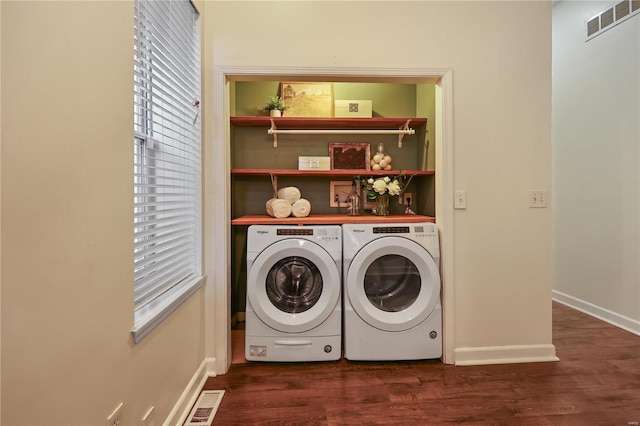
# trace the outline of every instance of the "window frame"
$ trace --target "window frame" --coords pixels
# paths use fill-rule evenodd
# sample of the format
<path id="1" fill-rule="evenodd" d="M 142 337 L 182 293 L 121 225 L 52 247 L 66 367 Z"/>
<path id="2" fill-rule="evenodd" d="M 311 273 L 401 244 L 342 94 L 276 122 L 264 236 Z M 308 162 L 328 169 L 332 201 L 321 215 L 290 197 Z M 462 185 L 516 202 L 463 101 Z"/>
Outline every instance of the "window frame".
<path id="1" fill-rule="evenodd" d="M 134 195 L 134 315 L 134 323 L 131 334 L 135 344 L 141 340 L 204 285 L 202 258 L 202 208 L 203 202 L 202 179 L 202 135 L 199 113 L 202 71 L 199 13 L 190 0 L 168 1 L 134 0 Z M 172 225 L 182 243 L 168 242 L 167 229 Z M 162 270 L 174 272 L 185 266 L 178 276 L 163 277 Z M 177 213 L 169 213 L 167 207 L 171 204 L 178 204 Z"/>

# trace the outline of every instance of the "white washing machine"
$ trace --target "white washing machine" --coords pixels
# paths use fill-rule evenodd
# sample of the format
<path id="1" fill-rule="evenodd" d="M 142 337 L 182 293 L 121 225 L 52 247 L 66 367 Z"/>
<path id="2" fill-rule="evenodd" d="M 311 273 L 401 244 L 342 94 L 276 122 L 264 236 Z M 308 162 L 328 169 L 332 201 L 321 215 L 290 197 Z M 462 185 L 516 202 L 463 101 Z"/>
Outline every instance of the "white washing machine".
<path id="1" fill-rule="evenodd" d="M 404 224 L 343 224 L 343 245 L 344 355 L 346 359 L 363 361 L 384 360 L 411 360 L 441 358 L 442 350 L 441 281 L 439 270 L 439 242 L 437 226 L 432 223 L 408 223 Z"/>
<path id="2" fill-rule="evenodd" d="M 247 296 L 245 326 L 245 358 L 250 361 L 327 361 L 340 359 L 342 348 L 341 294 L 342 238 L 341 227 L 333 225 L 303 226 L 253 225 L 248 228 L 247 243 Z"/>

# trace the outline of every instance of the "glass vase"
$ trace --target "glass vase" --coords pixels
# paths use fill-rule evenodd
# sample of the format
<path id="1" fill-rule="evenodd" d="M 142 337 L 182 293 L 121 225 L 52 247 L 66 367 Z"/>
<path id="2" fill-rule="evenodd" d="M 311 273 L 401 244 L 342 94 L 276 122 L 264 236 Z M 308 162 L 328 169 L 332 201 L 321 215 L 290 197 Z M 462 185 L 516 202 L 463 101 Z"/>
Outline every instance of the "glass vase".
<path id="1" fill-rule="evenodd" d="M 378 196 L 376 200 L 376 208 L 375 212 L 376 216 L 387 216 L 389 215 L 389 211 L 390 197 L 385 195 L 386 196 Z"/>

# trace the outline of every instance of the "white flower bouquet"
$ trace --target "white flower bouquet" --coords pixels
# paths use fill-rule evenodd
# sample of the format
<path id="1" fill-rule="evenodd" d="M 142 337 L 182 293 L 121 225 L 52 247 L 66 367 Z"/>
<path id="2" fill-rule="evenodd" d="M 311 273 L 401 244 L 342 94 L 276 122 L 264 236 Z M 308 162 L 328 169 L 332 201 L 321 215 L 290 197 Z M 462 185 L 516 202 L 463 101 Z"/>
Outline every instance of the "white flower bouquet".
<path id="1" fill-rule="evenodd" d="M 385 216 L 389 214 L 389 201 L 392 197 L 400 195 L 404 189 L 404 175 L 401 174 L 393 179 L 387 176 L 381 177 L 374 177 L 362 178 L 359 176 L 353 179 L 357 182 L 359 182 L 362 189 L 366 194 L 367 200 L 376 201 L 376 215 L 381 215 Z"/>

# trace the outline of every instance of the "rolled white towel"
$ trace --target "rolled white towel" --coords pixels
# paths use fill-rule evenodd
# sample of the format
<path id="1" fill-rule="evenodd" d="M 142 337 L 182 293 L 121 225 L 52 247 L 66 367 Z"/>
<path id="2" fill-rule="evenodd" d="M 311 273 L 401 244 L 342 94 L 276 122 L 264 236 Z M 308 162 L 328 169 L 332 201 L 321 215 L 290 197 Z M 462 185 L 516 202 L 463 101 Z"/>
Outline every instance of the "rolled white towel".
<path id="1" fill-rule="evenodd" d="M 291 207 L 292 215 L 299 218 L 306 217 L 310 214 L 311 210 L 311 206 L 309 201 L 303 198 L 298 199 Z"/>
<path id="2" fill-rule="evenodd" d="M 291 204 L 293 204 L 301 198 L 301 194 L 300 190 L 296 187 L 285 187 L 277 190 L 277 198 L 282 199 L 286 199 Z"/>
<path id="3" fill-rule="evenodd" d="M 266 202 L 266 211 L 269 216 L 276 218 L 285 218 L 291 215 L 292 210 L 292 206 L 287 200 L 283 199 L 276 198 L 272 198 Z"/>

